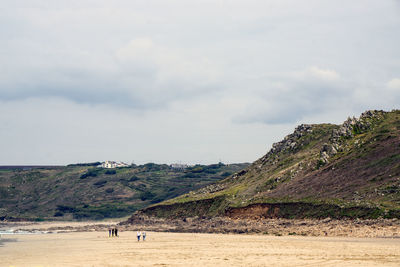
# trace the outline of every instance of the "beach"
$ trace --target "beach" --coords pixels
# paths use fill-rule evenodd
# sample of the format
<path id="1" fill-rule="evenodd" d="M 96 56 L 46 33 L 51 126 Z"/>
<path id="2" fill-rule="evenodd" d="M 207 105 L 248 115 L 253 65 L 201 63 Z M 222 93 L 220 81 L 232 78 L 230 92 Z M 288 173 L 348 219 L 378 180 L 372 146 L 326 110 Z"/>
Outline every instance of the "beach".
<path id="1" fill-rule="evenodd" d="M 2 236 L 3 241 L 0 247 L 1 266 L 99 266 L 248 266 L 399 266 L 400 260 L 400 238 L 363 238 L 329 237 L 281 236 L 237 234 L 218 234 L 147 232 L 146 242 L 136 240 L 136 231 L 121 231 L 119 237 L 108 237 L 108 231 L 88 231 L 86 232 L 64 232 L 45 234 L 23 234 Z"/>

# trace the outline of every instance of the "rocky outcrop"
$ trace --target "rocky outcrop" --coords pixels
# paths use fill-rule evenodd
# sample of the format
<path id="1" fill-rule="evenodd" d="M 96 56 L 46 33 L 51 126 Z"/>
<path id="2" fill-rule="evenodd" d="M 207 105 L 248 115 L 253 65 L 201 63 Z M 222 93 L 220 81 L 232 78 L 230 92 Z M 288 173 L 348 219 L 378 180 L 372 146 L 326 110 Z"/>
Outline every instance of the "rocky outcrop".
<path id="1" fill-rule="evenodd" d="M 333 129 L 331 136 L 329 140 L 330 142 L 323 145 L 320 151 L 320 157 L 319 164 L 324 164 L 329 163 L 329 158 L 336 155 L 338 151 L 344 151 L 343 143 L 343 139 L 347 139 L 352 138 L 357 135 L 363 133 L 367 132 L 375 124 L 380 120 L 384 118 L 385 112 L 381 110 L 370 110 L 361 114 L 360 118 L 350 117 L 337 129 Z"/>
<path id="2" fill-rule="evenodd" d="M 323 144 L 319 152 L 319 159 L 318 164 L 319 166 L 324 165 L 330 162 L 330 158 L 334 156 L 339 152 L 345 150 L 343 144 L 345 140 L 352 138 L 357 135 L 366 132 L 384 117 L 387 112 L 380 110 L 369 110 L 361 114 L 360 118 L 350 117 L 339 126 L 333 129 L 328 135 L 330 135 L 328 142 Z M 295 128 L 294 132 L 284 137 L 282 141 L 273 144 L 269 152 L 253 164 L 261 170 L 266 163 L 274 165 L 280 160 L 276 157 L 280 153 L 296 153 L 299 149 L 305 145 L 305 140 L 301 138 L 314 132 L 316 125 L 308 124 L 301 124 Z M 232 179 L 238 178 L 246 173 L 246 171 L 241 172 L 233 175 Z"/>
<path id="3" fill-rule="evenodd" d="M 318 165 L 324 165 L 329 163 L 331 157 L 335 156 L 340 151 L 344 151 L 343 143 L 343 139 L 347 139 L 352 138 L 357 135 L 366 132 L 371 129 L 371 127 L 384 117 L 386 112 L 379 110 L 370 110 L 361 114 L 360 118 L 350 117 L 338 127 L 332 130 L 330 134 L 329 142 L 323 144 L 320 150 Z M 267 163 L 275 165 L 277 162 L 276 156 L 280 153 L 294 153 L 303 146 L 305 145 L 302 137 L 309 134 L 313 133 L 315 125 L 309 124 L 301 124 L 295 128 L 294 132 L 288 135 L 281 141 L 273 144 L 271 150 L 254 164 L 260 169 Z M 238 173 L 232 176 L 233 179 L 240 177 L 242 173 Z"/>
<path id="4" fill-rule="evenodd" d="M 296 151 L 301 144 L 300 140 L 299 139 L 307 134 L 312 133 L 313 129 L 313 125 L 307 124 L 302 124 L 297 127 L 296 127 L 294 132 L 293 133 L 288 135 L 281 141 L 273 144 L 271 150 L 264 156 L 255 163 L 255 164 L 259 164 L 260 167 L 264 164 L 268 162 L 272 163 L 273 166 L 276 162 L 275 157 L 278 153 L 285 152 L 292 152 Z"/>
<path id="5" fill-rule="evenodd" d="M 294 132 L 291 134 L 286 136 L 282 141 L 275 143 L 272 145 L 272 149 L 268 152 L 266 156 L 270 155 L 270 154 L 282 152 L 282 151 L 295 150 L 298 144 L 298 139 L 305 135 L 305 134 L 313 132 L 312 131 L 312 125 L 306 124 L 302 124 L 297 127 L 296 127 Z"/>
<path id="6" fill-rule="evenodd" d="M 242 170 L 232 175 L 232 178 L 235 179 L 246 174 L 247 172 L 247 170 Z"/>
<path id="7" fill-rule="evenodd" d="M 325 143 L 322 147 L 321 151 L 320 152 L 320 161 L 324 163 L 325 164 L 329 162 L 329 158 L 337 154 L 337 147 L 339 147 L 335 144 L 329 144 Z"/>
<path id="8" fill-rule="evenodd" d="M 352 117 L 352 118 L 349 117 L 340 127 L 338 130 L 334 130 L 332 134 L 331 140 L 336 141 L 343 137 L 348 138 L 354 137 L 354 135 L 366 132 L 378 121 L 384 118 L 385 112 L 381 110 L 370 110 L 361 114 L 359 118 Z"/>
<path id="9" fill-rule="evenodd" d="M 214 193 L 225 189 L 226 187 L 226 185 L 222 184 L 211 184 L 196 191 L 192 191 L 188 194 L 194 194 L 192 195 L 201 194 L 205 194 Z"/>

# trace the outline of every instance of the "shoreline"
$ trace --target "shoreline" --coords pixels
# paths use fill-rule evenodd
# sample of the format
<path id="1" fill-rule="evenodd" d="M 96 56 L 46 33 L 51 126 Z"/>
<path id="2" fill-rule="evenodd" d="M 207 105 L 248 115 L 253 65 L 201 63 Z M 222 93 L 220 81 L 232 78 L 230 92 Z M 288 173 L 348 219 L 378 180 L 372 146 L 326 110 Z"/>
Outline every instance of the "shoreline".
<path id="1" fill-rule="evenodd" d="M 0 232 L 14 233 L 23 232 L 30 234 L 36 233 L 43 234 L 77 232 L 107 232 L 110 227 L 117 227 L 120 231 L 136 231 L 141 229 L 154 232 L 193 233 L 226 234 L 258 235 L 279 236 L 318 236 L 341 237 L 378 238 L 392 238 L 396 239 L 400 238 L 400 219 L 354 220 L 336 220 L 328 218 L 319 220 L 315 219 L 265 219 L 261 220 L 241 219 L 233 219 L 224 217 L 204 218 L 164 219 L 139 215 L 131 218 L 127 221 L 112 220 L 108 221 L 69 221 L 19 222 L 0 222 Z"/>

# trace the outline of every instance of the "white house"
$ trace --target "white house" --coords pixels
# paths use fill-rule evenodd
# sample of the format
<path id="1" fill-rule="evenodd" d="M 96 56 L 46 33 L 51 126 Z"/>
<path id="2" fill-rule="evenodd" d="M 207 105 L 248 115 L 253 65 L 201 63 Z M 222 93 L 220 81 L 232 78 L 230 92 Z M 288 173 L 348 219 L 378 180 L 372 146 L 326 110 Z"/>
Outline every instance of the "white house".
<path id="1" fill-rule="evenodd" d="M 109 161 L 106 161 L 101 164 L 102 169 L 103 168 L 110 168 L 125 167 L 130 166 L 126 163 L 122 162 Z"/>

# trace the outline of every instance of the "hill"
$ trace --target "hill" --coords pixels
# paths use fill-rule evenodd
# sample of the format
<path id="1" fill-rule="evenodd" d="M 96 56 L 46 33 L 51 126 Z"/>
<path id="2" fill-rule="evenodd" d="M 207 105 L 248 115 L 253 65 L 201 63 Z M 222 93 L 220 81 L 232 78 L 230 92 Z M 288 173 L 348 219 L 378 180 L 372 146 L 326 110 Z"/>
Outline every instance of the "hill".
<path id="1" fill-rule="evenodd" d="M 324 124 L 300 125 L 280 142 L 273 144 L 272 149 L 264 156 L 256 161 L 249 167 L 213 184 L 200 189 L 143 209 L 130 219 L 131 223 L 138 214 L 156 217 L 169 218 L 226 216 L 232 218 L 322 218 L 326 217 L 337 218 L 400 218 L 400 110 L 395 110 L 390 112 L 378 111 L 366 111 L 358 118 L 348 118 L 342 125 Z"/>
<path id="2" fill-rule="evenodd" d="M 65 166 L 4 166 L 0 168 L 0 219 L 34 219 L 38 220 L 47 219 L 98 219 L 127 216 L 138 209 L 197 189 L 222 179 L 248 166 L 250 164 L 228 164 L 197 165 L 183 169 L 176 169 L 169 166 L 150 163 L 138 166 L 110 169 L 97 168 L 98 163 L 91 163 L 87 164 L 76 164 Z"/>

